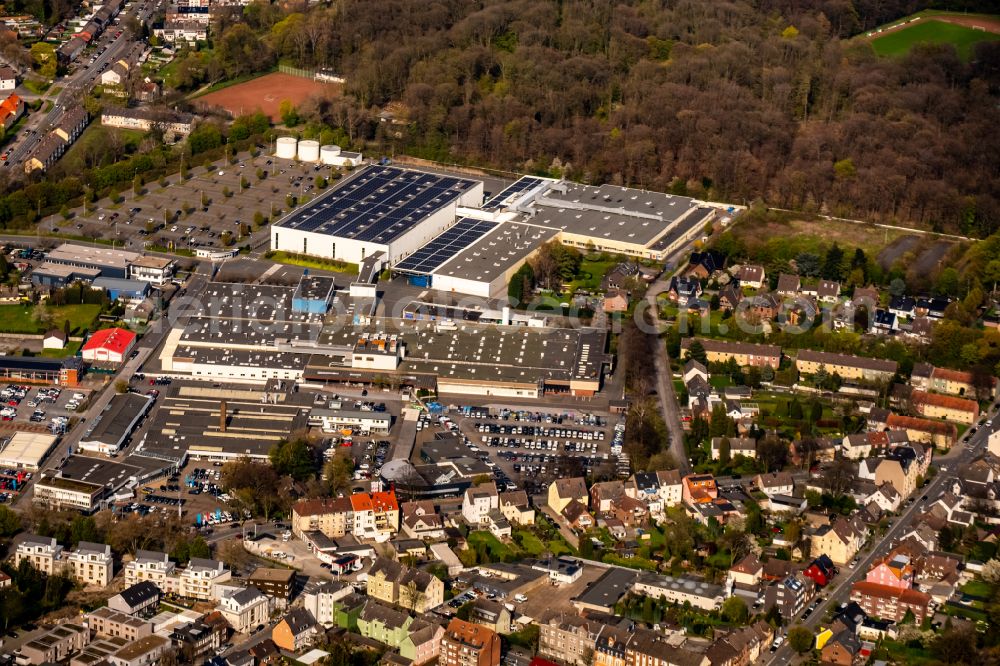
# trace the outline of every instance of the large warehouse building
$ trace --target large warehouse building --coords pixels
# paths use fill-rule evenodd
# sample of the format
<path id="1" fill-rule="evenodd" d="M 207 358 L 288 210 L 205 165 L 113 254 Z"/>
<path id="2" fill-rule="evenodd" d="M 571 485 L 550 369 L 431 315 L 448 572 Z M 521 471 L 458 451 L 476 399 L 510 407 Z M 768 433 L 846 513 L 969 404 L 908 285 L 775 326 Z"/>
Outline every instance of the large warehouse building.
<path id="1" fill-rule="evenodd" d="M 272 226 L 272 249 L 338 259 L 357 264 L 374 256 L 416 285 L 448 292 L 490 298 L 502 297 L 512 275 L 548 241 L 662 262 L 686 243 L 701 235 L 719 209 L 691 198 L 609 185 L 591 186 L 526 175 L 482 204 L 483 182 L 373 164 Z"/>
<path id="2" fill-rule="evenodd" d="M 456 221 L 458 206 L 479 206 L 483 196 L 483 184 L 477 181 L 401 169 L 396 167 L 372 165 L 347 178 L 303 207 L 295 210 L 274 225 L 271 231 L 271 249 L 335 259 L 358 264 L 379 252 L 383 253 L 386 262 L 393 264 L 411 254 Z"/>

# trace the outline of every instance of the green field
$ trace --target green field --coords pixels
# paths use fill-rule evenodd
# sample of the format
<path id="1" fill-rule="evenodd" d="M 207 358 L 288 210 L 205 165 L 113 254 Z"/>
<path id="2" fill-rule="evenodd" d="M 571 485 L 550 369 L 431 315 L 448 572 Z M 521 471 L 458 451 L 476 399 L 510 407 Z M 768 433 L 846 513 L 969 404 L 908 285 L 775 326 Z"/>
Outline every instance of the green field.
<path id="1" fill-rule="evenodd" d="M 140 131 L 117 129 L 113 130 L 93 122 L 80 136 L 61 160 L 68 167 L 67 172 L 81 172 L 86 168 L 93 166 L 92 161 L 94 156 L 104 157 L 105 147 L 109 145 L 109 136 L 113 131 L 117 134 L 124 147 L 125 152 L 130 152 L 137 147 L 146 133 Z"/>
<path id="2" fill-rule="evenodd" d="M 878 55 L 893 57 L 905 55 L 915 45 L 919 43 L 944 44 L 954 45 L 960 57 L 966 60 L 970 58 L 974 45 L 980 42 L 1000 40 L 1000 34 L 993 33 L 936 20 L 923 20 L 871 40 L 873 48 Z"/>
<path id="3" fill-rule="evenodd" d="M 0 305 L 0 331 L 10 333 L 38 334 L 45 332 L 45 327 L 39 325 L 35 318 L 35 306 L 31 305 L 24 306 L 16 305 Z M 54 328 L 62 329 L 62 322 L 68 319 L 72 334 L 78 335 L 85 329 L 90 328 L 100 311 L 100 305 L 67 305 L 49 308 Z"/>

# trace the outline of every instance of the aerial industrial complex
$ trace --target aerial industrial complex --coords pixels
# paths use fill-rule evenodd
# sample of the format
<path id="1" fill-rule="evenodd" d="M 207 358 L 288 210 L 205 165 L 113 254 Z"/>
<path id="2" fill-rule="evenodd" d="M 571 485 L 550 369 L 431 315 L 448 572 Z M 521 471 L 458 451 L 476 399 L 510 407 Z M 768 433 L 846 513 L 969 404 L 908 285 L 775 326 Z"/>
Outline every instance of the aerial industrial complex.
<path id="1" fill-rule="evenodd" d="M 370 165 L 342 181 L 338 185 L 273 225 L 271 235 L 272 249 L 358 263 L 377 255 L 380 266 L 409 277 L 412 283 L 447 292 L 490 298 L 504 294 L 511 276 L 547 241 L 661 262 L 687 242 L 700 235 L 719 210 L 692 198 L 607 185 L 595 187 L 527 175 L 483 203 L 483 182 L 406 170 L 394 166 Z"/>

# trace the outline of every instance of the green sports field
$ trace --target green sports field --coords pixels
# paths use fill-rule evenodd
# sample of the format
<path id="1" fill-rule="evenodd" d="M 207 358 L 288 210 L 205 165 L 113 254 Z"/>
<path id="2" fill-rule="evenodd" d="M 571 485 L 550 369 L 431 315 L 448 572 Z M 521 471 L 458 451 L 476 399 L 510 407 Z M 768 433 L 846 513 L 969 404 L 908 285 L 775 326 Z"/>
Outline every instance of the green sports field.
<path id="1" fill-rule="evenodd" d="M 901 29 L 873 38 L 872 45 L 877 54 L 884 56 L 904 56 L 917 43 L 953 44 L 961 58 L 968 59 L 971 55 L 975 44 L 983 41 L 1000 40 L 1000 34 L 985 31 L 937 20 L 929 19 L 918 22 Z"/>

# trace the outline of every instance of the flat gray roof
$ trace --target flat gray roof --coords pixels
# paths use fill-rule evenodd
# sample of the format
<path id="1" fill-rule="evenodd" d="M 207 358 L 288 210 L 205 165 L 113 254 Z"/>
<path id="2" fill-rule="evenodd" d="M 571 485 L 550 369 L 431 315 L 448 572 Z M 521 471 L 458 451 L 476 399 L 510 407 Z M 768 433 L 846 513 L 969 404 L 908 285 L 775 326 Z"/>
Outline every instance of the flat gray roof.
<path id="1" fill-rule="evenodd" d="M 610 185 L 592 186 L 562 181 L 534 199 L 537 214 L 531 221 L 536 224 L 562 229 L 569 233 L 647 246 L 690 211 L 700 205 L 696 200 L 687 197 Z"/>
<path id="2" fill-rule="evenodd" d="M 628 592 L 638 579 L 639 572 L 616 568 L 610 568 L 597 580 L 590 585 L 583 593 L 576 597 L 575 601 L 595 607 L 606 608 L 613 608 L 618 601 Z"/>
<path id="3" fill-rule="evenodd" d="M 433 275 L 442 275 L 483 282 L 491 282 L 535 251 L 539 246 L 555 237 L 560 231 L 555 228 L 540 226 L 533 221 L 532 223 L 510 222 L 501 224 L 432 272 Z"/>
<path id="4" fill-rule="evenodd" d="M 82 441 L 87 442 L 93 441 L 111 445 L 119 444 L 131 433 L 134 423 L 150 407 L 153 397 L 134 393 L 126 393 L 113 397 L 106 408 L 97 416 L 88 433 L 83 436 Z"/>
<path id="5" fill-rule="evenodd" d="M 140 257 L 138 253 L 117 249 L 68 243 L 64 243 L 47 253 L 47 260 L 68 263 L 79 263 L 113 267 L 121 269 L 125 269 L 129 263 Z"/>

